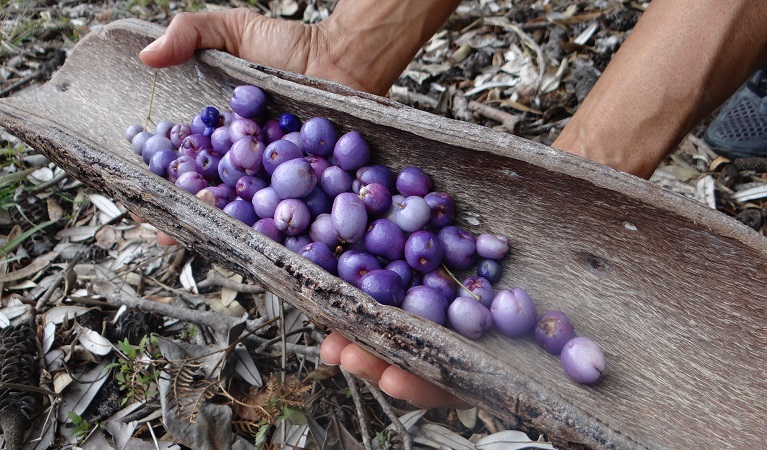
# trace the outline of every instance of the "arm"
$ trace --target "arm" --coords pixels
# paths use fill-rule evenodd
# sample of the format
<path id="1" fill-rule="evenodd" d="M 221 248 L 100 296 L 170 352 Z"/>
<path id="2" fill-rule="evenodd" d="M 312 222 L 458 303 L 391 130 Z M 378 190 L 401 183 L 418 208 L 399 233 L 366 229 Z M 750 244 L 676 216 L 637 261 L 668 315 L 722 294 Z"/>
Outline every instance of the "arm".
<path id="1" fill-rule="evenodd" d="M 164 67 L 181 63 L 190 58 L 197 48 L 216 48 L 250 61 L 280 69 L 332 80 L 363 91 L 384 95 L 424 43 L 439 29 L 460 2 L 456 0 L 379 1 L 375 0 L 341 0 L 329 18 L 317 24 L 307 25 L 297 22 L 268 18 L 244 8 L 224 11 L 197 13 L 181 13 L 174 18 L 163 36 L 146 48 L 140 55 L 143 62 L 151 67 Z"/>
<path id="2" fill-rule="evenodd" d="M 661 161 L 695 125 L 723 102 L 759 67 L 767 60 L 767 3 L 744 0 L 654 0 L 553 146 L 640 176 L 649 177 Z"/>

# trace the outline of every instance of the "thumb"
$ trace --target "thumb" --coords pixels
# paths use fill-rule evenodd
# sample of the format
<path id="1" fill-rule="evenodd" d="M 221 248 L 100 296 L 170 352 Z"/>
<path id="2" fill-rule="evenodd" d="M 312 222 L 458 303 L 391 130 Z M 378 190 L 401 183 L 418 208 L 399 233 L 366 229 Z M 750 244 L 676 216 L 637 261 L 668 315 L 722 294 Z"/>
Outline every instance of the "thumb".
<path id="1" fill-rule="evenodd" d="M 255 38 L 254 34 L 265 28 L 261 22 L 270 20 L 245 8 L 218 11 L 190 13 L 180 13 L 173 18 L 163 35 L 143 49 L 138 56 L 148 66 L 158 68 L 181 64 L 190 59 L 197 49 L 217 49 L 247 59 L 249 55 L 243 55 L 241 49 L 250 47 L 249 43 Z"/>

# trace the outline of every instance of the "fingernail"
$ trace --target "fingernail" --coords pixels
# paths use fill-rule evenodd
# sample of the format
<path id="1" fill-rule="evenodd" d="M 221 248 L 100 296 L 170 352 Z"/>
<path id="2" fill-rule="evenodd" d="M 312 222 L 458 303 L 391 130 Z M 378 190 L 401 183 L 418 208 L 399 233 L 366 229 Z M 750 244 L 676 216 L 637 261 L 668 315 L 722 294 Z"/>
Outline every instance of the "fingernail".
<path id="1" fill-rule="evenodd" d="M 148 53 L 152 52 L 156 50 L 161 46 L 165 39 L 165 33 L 158 38 L 154 41 L 145 47 L 141 52 L 142 53 Z"/>

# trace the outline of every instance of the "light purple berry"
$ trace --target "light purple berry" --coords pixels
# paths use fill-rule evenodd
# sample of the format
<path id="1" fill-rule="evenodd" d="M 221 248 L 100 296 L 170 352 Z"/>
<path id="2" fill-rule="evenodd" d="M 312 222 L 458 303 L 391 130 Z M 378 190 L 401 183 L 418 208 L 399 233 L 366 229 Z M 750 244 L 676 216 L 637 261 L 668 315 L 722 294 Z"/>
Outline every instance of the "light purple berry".
<path id="1" fill-rule="evenodd" d="M 538 318 L 534 333 L 535 341 L 548 352 L 554 354 L 559 354 L 566 343 L 575 336 L 575 330 L 573 324 L 564 312 L 557 310 L 553 310 L 545 313 Z"/>
<path id="2" fill-rule="evenodd" d="M 511 289 L 503 289 L 498 292 L 492 302 L 490 310 L 492 314 L 494 323 L 499 332 L 509 337 L 515 338 L 524 336 L 532 333 L 536 323 L 537 317 L 537 310 L 532 300 L 526 292 L 520 288 L 515 288 Z"/>
<path id="3" fill-rule="evenodd" d="M 575 337 L 566 343 L 561 351 L 560 358 L 563 368 L 570 378 L 579 383 L 584 384 L 594 384 L 606 370 L 606 359 L 601 347 L 589 338 L 583 337 Z"/>

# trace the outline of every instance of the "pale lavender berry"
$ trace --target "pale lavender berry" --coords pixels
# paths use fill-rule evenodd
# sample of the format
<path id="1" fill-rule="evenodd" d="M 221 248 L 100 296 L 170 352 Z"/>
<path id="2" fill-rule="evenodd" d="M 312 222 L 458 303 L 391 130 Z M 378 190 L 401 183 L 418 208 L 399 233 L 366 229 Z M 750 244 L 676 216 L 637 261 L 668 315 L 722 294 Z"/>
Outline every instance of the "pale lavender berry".
<path id="1" fill-rule="evenodd" d="M 243 138 L 249 136 L 256 138 L 260 135 L 261 129 L 257 123 L 250 119 L 239 119 L 233 120 L 229 127 L 228 134 L 230 140 L 234 143 Z"/>
<path id="2" fill-rule="evenodd" d="M 323 190 L 329 197 L 334 198 L 339 194 L 345 192 L 351 192 L 352 176 L 340 167 L 336 166 L 330 166 L 324 170 L 319 178 L 320 185 Z"/>
<path id="3" fill-rule="evenodd" d="M 153 155 L 158 152 L 164 150 L 174 150 L 173 146 L 171 142 L 167 137 L 159 135 L 153 135 L 146 140 L 143 146 L 141 154 L 143 159 L 146 164 L 149 164 Z"/>
<path id="4" fill-rule="evenodd" d="M 449 304 L 447 299 L 435 289 L 424 285 L 411 287 L 407 291 L 400 307 L 405 310 L 434 322 L 440 325 L 444 325 L 447 318 L 447 312 Z"/>
<path id="5" fill-rule="evenodd" d="M 395 175 L 389 167 L 382 165 L 371 165 L 362 167 L 356 171 L 356 178 L 353 184 L 353 191 L 358 194 L 362 187 L 371 183 L 376 183 L 381 184 L 386 187 L 389 192 L 393 194 L 395 187 Z"/>
<path id="6" fill-rule="evenodd" d="M 197 113 L 199 114 L 195 115 L 190 125 L 190 130 L 191 134 L 198 134 L 202 135 L 206 127 L 207 126 L 203 123 L 201 114 Z"/>
<path id="7" fill-rule="evenodd" d="M 489 310 L 479 302 L 472 298 L 468 297 L 459 296 L 450 304 L 447 311 L 448 321 L 451 327 L 460 334 L 470 339 L 477 340 L 493 325 L 493 318 Z"/>
<path id="8" fill-rule="evenodd" d="M 429 205 L 430 209 L 430 218 L 428 224 L 432 229 L 439 229 L 451 225 L 454 219 L 455 211 L 455 201 L 452 195 L 444 192 L 430 192 L 423 197 Z"/>
<path id="9" fill-rule="evenodd" d="M 443 253 L 442 247 L 436 235 L 428 231 L 422 230 L 413 233 L 407 238 L 404 251 L 406 261 L 415 269 L 420 272 L 428 272 L 437 268 L 441 262 Z"/>
<path id="10" fill-rule="evenodd" d="M 337 140 L 337 133 L 331 122 L 322 117 L 313 117 L 306 121 L 302 126 L 300 131 L 302 140 L 302 145 L 303 149 L 307 154 L 328 157 L 332 152 Z"/>
<path id="11" fill-rule="evenodd" d="M 130 125 L 126 130 L 124 136 L 127 142 L 132 143 L 133 138 L 139 133 L 144 131 L 144 130 L 143 126 L 135 124 L 134 125 Z"/>
<path id="12" fill-rule="evenodd" d="M 386 187 L 378 183 L 371 183 L 360 188 L 359 195 L 369 213 L 374 216 L 380 215 L 386 213 L 392 205 L 392 196 Z"/>
<path id="13" fill-rule="evenodd" d="M 151 137 L 154 136 L 151 132 L 141 131 L 135 135 L 131 141 L 132 151 L 133 149 L 134 154 L 141 156 L 145 142 Z"/>
<path id="14" fill-rule="evenodd" d="M 201 190 L 208 186 L 208 184 L 204 177 L 200 174 L 196 172 L 192 171 L 193 172 L 187 172 L 180 175 L 174 184 L 178 187 L 192 194 L 197 194 Z"/>
<path id="15" fill-rule="evenodd" d="M 287 236 L 282 244 L 288 249 L 296 253 L 300 253 L 301 249 L 313 242 L 307 234 L 301 234 L 294 236 Z"/>
<path id="16" fill-rule="evenodd" d="M 276 242 L 281 243 L 284 241 L 284 233 L 276 227 L 274 219 L 270 217 L 266 217 L 268 218 L 263 218 L 255 222 L 252 227 L 255 230 L 261 233 Z"/>
<path id="17" fill-rule="evenodd" d="M 214 130 L 210 137 L 211 145 L 213 149 L 222 154 L 223 154 L 229 151 L 233 143 L 229 135 L 229 126 L 225 125 L 217 128 Z"/>
<path id="18" fill-rule="evenodd" d="M 539 317 L 536 324 L 534 335 L 536 343 L 550 353 L 555 354 L 559 354 L 566 343 L 576 336 L 574 326 L 567 315 L 564 312 L 557 310 L 548 311 Z"/>
<path id="19" fill-rule="evenodd" d="M 230 101 L 230 106 L 233 112 L 245 118 L 250 118 L 258 116 L 264 113 L 267 102 L 267 97 L 263 90 L 256 86 L 248 85 L 242 85 L 236 87 L 233 91 Z"/>
<path id="20" fill-rule="evenodd" d="M 209 137 L 202 134 L 191 134 L 183 139 L 179 148 L 179 154 L 185 154 L 194 158 L 195 158 L 200 151 L 204 149 L 211 149 L 212 147 Z"/>
<path id="21" fill-rule="evenodd" d="M 226 185 L 221 185 L 219 186 L 209 186 L 197 192 L 195 195 L 204 202 L 219 209 L 222 209 L 233 200 L 228 197 L 228 193 L 220 187 Z"/>
<path id="22" fill-rule="evenodd" d="M 303 247 L 298 251 L 299 255 L 303 256 L 316 264 L 326 271 L 333 275 L 337 275 L 337 268 L 338 262 L 330 247 L 321 242 L 312 242 Z"/>
<path id="23" fill-rule="evenodd" d="M 296 131 L 297 132 L 292 132 L 285 134 L 282 138 L 282 140 L 287 140 L 293 143 L 298 148 L 303 152 L 303 145 L 301 141 L 301 136 L 300 132 Z"/>
<path id="24" fill-rule="evenodd" d="M 561 351 L 560 358 L 563 368 L 569 377 L 578 383 L 585 384 L 591 384 L 596 383 L 606 369 L 606 358 L 600 346 L 590 339 L 585 337 L 575 337 L 566 343 Z"/>
<path id="25" fill-rule="evenodd" d="M 218 171 L 219 177 L 224 184 L 233 188 L 235 187 L 238 180 L 247 174 L 245 172 L 237 170 L 232 166 L 231 157 L 231 152 L 227 152 L 220 160 L 218 166 Z"/>
<path id="26" fill-rule="evenodd" d="M 341 241 L 351 243 L 359 241 L 363 238 L 367 224 L 367 212 L 361 199 L 356 195 L 349 192 L 339 194 L 334 200 L 331 212 L 332 222 L 337 235 Z"/>
<path id="27" fill-rule="evenodd" d="M 405 199 L 405 197 L 399 194 L 393 194 L 392 197 L 392 201 L 391 205 L 385 214 L 385 217 L 392 221 L 396 223 L 396 215 L 397 211 L 403 207 L 402 203 Z"/>
<path id="28" fill-rule="evenodd" d="M 413 166 L 408 166 L 401 170 L 396 179 L 396 187 L 399 192 L 407 197 L 410 196 L 418 196 L 423 197 L 431 191 L 432 187 L 432 182 L 429 176 L 421 168 Z"/>
<path id="29" fill-rule="evenodd" d="M 463 281 L 460 294 L 466 296 L 472 296 L 464 291 L 467 290 L 477 296 L 479 300 L 485 307 L 490 308 L 495 296 L 495 291 L 489 280 L 478 276 L 472 276 Z"/>
<path id="30" fill-rule="evenodd" d="M 311 215 L 308 208 L 304 202 L 298 199 L 284 199 L 276 206 L 274 214 L 275 226 L 289 236 L 296 236 L 308 229 L 311 219 Z"/>
<path id="31" fill-rule="evenodd" d="M 484 233 L 477 236 L 476 245 L 476 250 L 478 255 L 484 258 L 489 258 L 497 260 L 503 259 L 509 251 L 508 238 L 502 235 L 497 235 L 486 233 Z"/>
<path id="32" fill-rule="evenodd" d="M 472 233 L 462 228 L 455 226 L 448 226 L 439 230 L 438 237 L 443 248 L 443 261 L 449 268 L 458 269 L 467 269 L 472 266 L 475 260 L 476 244 L 476 238 Z"/>
<path id="33" fill-rule="evenodd" d="M 499 332 L 509 337 L 515 338 L 524 336 L 532 333 L 536 323 L 537 317 L 537 311 L 534 303 L 527 293 L 522 288 L 515 288 L 511 289 L 503 289 L 498 292 L 492 302 L 490 310 L 492 314 L 494 323 Z"/>
<path id="34" fill-rule="evenodd" d="M 347 133 L 341 136 L 336 143 L 333 150 L 333 156 L 338 166 L 347 171 L 355 171 L 363 166 L 368 162 L 371 152 L 367 143 L 360 133 L 355 130 Z"/>
<path id="35" fill-rule="evenodd" d="M 256 214 L 251 203 L 242 199 L 238 198 L 227 204 L 223 209 L 223 211 L 232 217 L 244 223 L 249 226 L 251 226 L 258 220 L 258 216 Z"/>
<path id="36" fill-rule="evenodd" d="M 262 167 L 262 160 L 265 149 L 264 144 L 256 138 L 252 136 L 245 136 L 232 144 L 228 153 L 233 168 L 238 171 L 253 174 L 257 173 Z"/>
<path id="37" fill-rule="evenodd" d="M 431 271 L 423 273 L 421 280 L 422 285 L 428 286 L 438 291 L 448 302 L 457 297 L 458 284 L 443 267 L 438 267 Z M 467 292 L 462 292 L 461 295 L 468 296 Z"/>
<path id="38" fill-rule="evenodd" d="M 308 155 L 303 157 L 309 162 L 316 174 L 317 174 L 318 178 L 322 176 L 325 170 L 331 166 L 327 159 L 318 156 Z"/>
<path id="39" fill-rule="evenodd" d="M 276 207 L 282 199 L 278 196 L 272 187 L 269 186 L 256 192 L 252 198 L 252 203 L 255 211 L 259 217 L 266 218 L 273 218 Z"/>
<path id="40" fill-rule="evenodd" d="M 333 226 L 331 215 L 326 213 L 317 216 L 310 226 L 309 236 L 313 241 L 322 242 L 332 248 L 334 248 L 340 243 Z"/>
<path id="41" fill-rule="evenodd" d="M 175 182 L 182 173 L 196 171 L 196 163 L 194 159 L 186 155 L 181 155 L 169 164 L 167 174 L 168 181 Z"/>
<path id="42" fill-rule="evenodd" d="M 404 257 L 405 236 L 402 230 L 394 223 L 388 219 L 382 218 L 371 222 L 367 228 L 364 237 L 364 244 L 368 252 L 376 256 L 382 257 L 390 261 L 400 259 Z"/>
<path id="43" fill-rule="evenodd" d="M 354 250 L 348 250 L 339 256 L 337 270 L 340 278 L 356 287 L 359 287 L 359 282 L 363 275 L 373 270 L 382 268 L 377 258 L 371 254 Z"/>
<path id="44" fill-rule="evenodd" d="M 361 277 L 359 281 L 359 289 L 372 297 L 378 302 L 384 305 L 395 306 L 400 306 L 404 298 L 404 291 L 401 284 L 401 279 L 398 273 L 385 269 L 376 269 L 368 272 Z"/>
<path id="45" fill-rule="evenodd" d="M 174 122 L 165 120 L 160 122 L 156 125 L 154 134 L 156 135 L 165 137 L 170 139 L 171 131 L 176 124 Z"/>
<path id="46" fill-rule="evenodd" d="M 163 149 L 154 154 L 149 162 L 149 170 L 154 173 L 162 177 L 166 177 L 168 172 L 168 168 L 173 161 L 177 159 L 177 155 L 175 151 L 167 149 Z"/>
<path id="47" fill-rule="evenodd" d="M 272 175 L 276 168 L 283 163 L 295 159 L 303 158 L 303 152 L 291 142 L 286 140 L 278 140 L 267 145 L 262 156 L 262 163 L 264 168 L 269 175 Z"/>
<path id="48" fill-rule="evenodd" d="M 410 196 L 398 203 L 395 212 L 396 223 L 400 226 L 401 229 L 407 232 L 414 232 L 423 228 L 427 223 L 430 217 L 430 209 L 428 204 L 422 197 L 416 196 Z"/>
<path id="49" fill-rule="evenodd" d="M 317 184 L 317 178 L 309 163 L 305 159 L 300 158 L 287 161 L 277 166 L 272 175 L 271 180 L 271 186 L 279 197 L 283 199 L 304 197 L 310 194 Z"/>
<path id="50" fill-rule="evenodd" d="M 170 135 L 170 139 L 174 147 L 174 148 L 178 149 L 181 145 L 182 141 L 188 136 L 191 135 L 191 129 L 190 125 L 186 124 L 176 124 L 171 130 Z"/>

